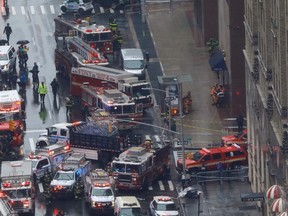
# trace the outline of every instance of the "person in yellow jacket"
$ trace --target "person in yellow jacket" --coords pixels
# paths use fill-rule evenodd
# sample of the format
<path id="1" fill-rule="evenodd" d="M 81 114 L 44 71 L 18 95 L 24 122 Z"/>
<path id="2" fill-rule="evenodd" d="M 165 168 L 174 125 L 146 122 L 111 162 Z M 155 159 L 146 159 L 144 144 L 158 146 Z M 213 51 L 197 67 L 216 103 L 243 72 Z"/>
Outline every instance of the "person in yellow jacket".
<path id="1" fill-rule="evenodd" d="M 40 99 L 42 103 L 45 103 L 45 96 L 47 93 L 47 88 L 46 84 L 42 81 L 38 88 L 38 92 L 40 95 Z"/>

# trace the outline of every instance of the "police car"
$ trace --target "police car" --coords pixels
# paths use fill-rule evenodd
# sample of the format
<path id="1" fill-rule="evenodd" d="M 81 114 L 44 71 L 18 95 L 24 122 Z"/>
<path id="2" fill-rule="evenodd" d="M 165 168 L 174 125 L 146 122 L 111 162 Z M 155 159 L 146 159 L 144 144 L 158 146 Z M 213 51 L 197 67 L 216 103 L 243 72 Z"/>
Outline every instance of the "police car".
<path id="1" fill-rule="evenodd" d="M 64 1 L 63 4 L 60 5 L 60 8 L 63 13 L 70 12 L 76 12 L 80 14 L 85 14 L 83 13 L 87 12 L 91 13 L 93 9 L 93 6 L 91 0 L 66 0 L 68 1 Z"/>
<path id="2" fill-rule="evenodd" d="M 180 209 L 178 208 L 177 208 L 174 201 L 171 197 L 165 196 L 155 196 L 151 202 L 150 205 L 150 212 L 152 216 L 174 216 L 178 216 L 180 215 L 178 210 Z"/>

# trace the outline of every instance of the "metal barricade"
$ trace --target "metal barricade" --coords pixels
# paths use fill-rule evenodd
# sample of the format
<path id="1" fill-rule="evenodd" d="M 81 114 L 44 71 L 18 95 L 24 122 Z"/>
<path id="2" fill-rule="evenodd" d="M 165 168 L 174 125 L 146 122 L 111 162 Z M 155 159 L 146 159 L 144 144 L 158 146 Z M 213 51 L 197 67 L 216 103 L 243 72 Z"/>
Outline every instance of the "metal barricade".
<path id="1" fill-rule="evenodd" d="M 224 181 L 247 181 L 248 179 L 248 167 L 241 167 L 241 169 L 230 170 L 216 171 L 211 171 L 199 172 L 191 176 L 191 180 L 192 182 L 203 183 L 213 181 L 220 181 L 221 183 Z"/>

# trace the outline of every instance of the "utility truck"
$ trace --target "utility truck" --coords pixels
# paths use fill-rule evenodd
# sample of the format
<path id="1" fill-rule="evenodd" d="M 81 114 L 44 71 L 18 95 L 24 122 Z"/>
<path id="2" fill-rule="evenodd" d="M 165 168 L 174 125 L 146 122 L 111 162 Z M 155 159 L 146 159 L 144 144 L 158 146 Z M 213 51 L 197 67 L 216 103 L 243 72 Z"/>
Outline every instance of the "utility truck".
<path id="1" fill-rule="evenodd" d="M 85 154 L 86 158 L 89 159 L 102 161 L 104 163 L 108 163 L 113 156 L 117 156 L 126 149 L 128 148 L 128 142 L 126 137 L 120 136 L 118 130 L 117 126 L 113 124 L 109 121 L 100 121 L 98 122 L 86 122 L 64 123 L 57 124 L 53 125 L 47 129 L 47 133 L 41 135 L 38 140 L 36 146 L 46 146 L 58 142 L 69 144 L 74 152 Z"/>
<path id="2" fill-rule="evenodd" d="M 87 204 L 88 202 L 90 213 L 102 214 L 105 213 L 109 214 L 113 213 L 115 197 L 108 173 L 105 171 L 101 169 L 95 169 L 88 174 L 85 179 L 84 184 L 85 200 Z"/>
<path id="3" fill-rule="evenodd" d="M 60 197 L 69 197 L 73 196 L 75 188 L 76 182 L 78 181 L 82 183 L 83 184 L 86 175 L 90 172 L 91 168 L 91 162 L 86 160 L 85 156 L 83 154 L 77 153 L 73 153 L 72 155 L 67 158 L 67 159 L 62 161 L 58 171 L 57 171 L 52 180 L 50 186 L 50 190 L 53 198 Z"/>
<path id="4" fill-rule="evenodd" d="M 24 160 L 31 161 L 32 163 L 32 167 L 34 178 L 34 180 L 38 180 L 42 178 L 47 171 L 53 174 L 57 169 L 58 165 L 72 153 L 72 150 L 71 150 L 69 145 L 66 145 L 61 143 L 57 143 L 55 144 L 36 149 L 35 152 L 31 152 L 30 155 Z"/>
<path id="5" fill-rule="evenodd" d="M 33 182 L 32 161 L 6 161 L 2 162 L 1 169 L 1 192 L 8 200 L 8 202 L 12 208 L 14 212 L 19 214 L 22 213 L 28 213 L 34 215 L 35 211 L 35 190 Z"/>
<path id="6" fill-rule="evenodd" d="M 112 163 L 112 170 L 116 188 L 120 190 L 140 190 L 148 187 L 148 184 L 152 182 L 158 178 L 166 176 L 170 170 L 170 143 L 167 143 L 161 139 L 158 135 L 152 136 L 147 135 L 145 143 L 141 146 L 136 147 L 132 147 L 120 154 L 118 158 L 114 159 Z"/>

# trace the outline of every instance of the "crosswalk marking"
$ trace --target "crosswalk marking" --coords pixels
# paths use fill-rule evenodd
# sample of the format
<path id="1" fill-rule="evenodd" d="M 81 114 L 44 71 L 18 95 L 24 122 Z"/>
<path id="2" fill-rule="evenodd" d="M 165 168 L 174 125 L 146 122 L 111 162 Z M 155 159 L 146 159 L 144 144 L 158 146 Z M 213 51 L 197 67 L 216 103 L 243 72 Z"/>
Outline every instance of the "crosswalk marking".
<path id="1" fill-rule="evenodd" d="M 46 14 L 45 9 L 43 5 L 40 5 L 41 12 L 42 14 Z"/>
<path id="2" fill-rule="evenodd" d="M 168 183 L 170 191 L 173 191 L 174 190 L 174 186 L 172 182 L 172 181 L 169 180 Z"/>
<path id="3" fill-rule="evenodd" d="M 165 189 L 163 184 L 162 181 L 158 181 L 158 182 L 160 189 L 160 190 L 164 191 Z"/>
<path id="4" fill-rule="evenodd" d="M 105 13 L 105 11 L 103 7 L 99 7 L 101 13 Z"/>
<path id="5" fill-rule="evenodd" d="M 21 11 L 22 15 L 26 15 L 25 7 L 23 6 L 21 6 Z"/>
<path id="6" fill-rule="evenodd" d="M 33 16 L 35 13 L 35 11 L 34 6 L 30 6 L 30 11 Z"/>
<path id="7" fill-rule="evenodd" d="M 33 138 L 29 138 L 30 150 L 33 152 L 35 152 L 35 146 L 34 139 Z"/>
<path id="8" fill-rule="evenodd" d="M 110 13 L 114 13 L 114 11 L 111 7 L 110 9 Z"/>
<path id="9" fill-rule="evenodd" d="M 52 14 L 55 14 L 55 10 L 53 5 L 50 5 L 50 9 Z"/>
<path id="10" fill-rule="evenodd" d="M 119 10 L 120 14 L 123 14 L 125 12 L 123 10 Z"/>
<path id="11" fill-rule="evenodd" d="M 150 186 L 147 188 L 151 191 L 154 189 L 152 188 L 154 187 Z"/>
<path id="12" fill-rule="evenodd" d="M 12 15 L 16 15 L 16 8 L 13 6 L 11 7 Z"/>

